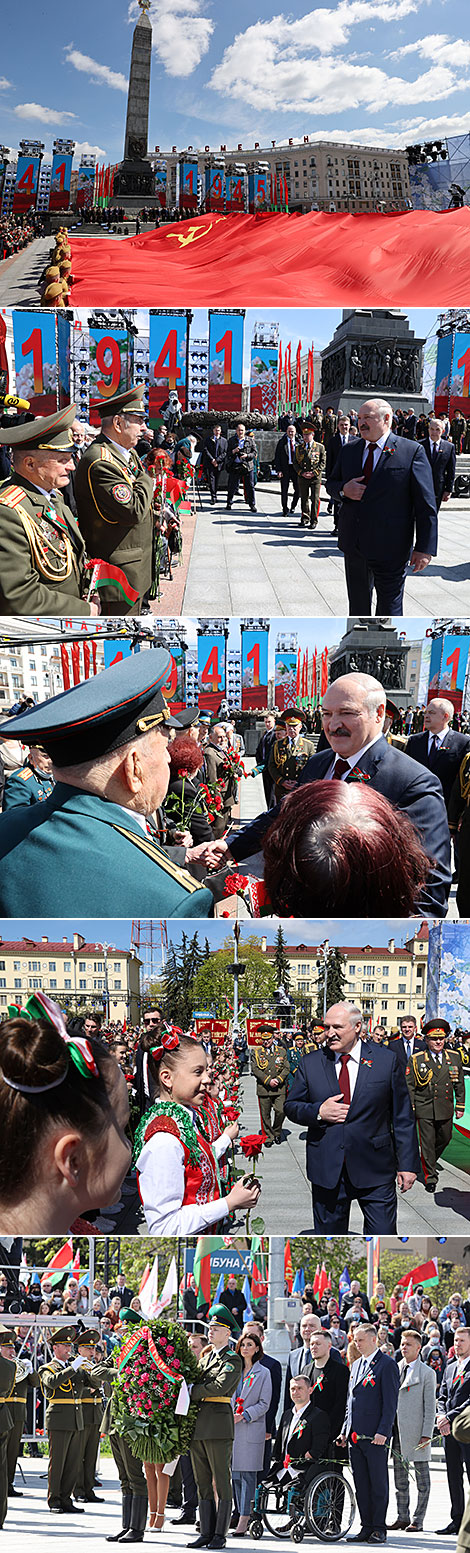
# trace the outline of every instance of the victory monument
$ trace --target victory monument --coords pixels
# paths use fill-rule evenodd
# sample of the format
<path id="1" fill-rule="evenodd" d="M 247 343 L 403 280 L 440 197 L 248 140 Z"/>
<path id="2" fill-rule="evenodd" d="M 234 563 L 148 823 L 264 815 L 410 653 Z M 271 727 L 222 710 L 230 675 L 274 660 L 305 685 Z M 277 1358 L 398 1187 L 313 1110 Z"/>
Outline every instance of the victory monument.
<path id="1" fill-rule="evenodd" d="M 364 400 L 373 397 L 385 398 L 395 410 L 413 408 L 417 415 L 428 409 L 427 396 L 423 393 L 424 339 L 416 337 L 405 315 L 398 309 L 343 309 L 342 319 L 327 347 L 322 351 L 321 386 L 320 404 L 324 409 L 328 407 L 346 412 L 358 408 Z"/>
<path id="2" fill-rule="evenodd" d="M 113 191 L 113 201 L 118 200 L 129 214 L 136 212 L 147 202 L 155 203 L 155 176 L 148 154 L 148 136 L 152 35 L 152 29 L 148 14 L 151 0 L 139 0 L 140 15 L 133 34 L 124 147 L 124 157 L 115 175 Z"/>
<path id="3" fill-rule="evenodd" d="M 330 652 L 330 676 L 331 682 L 347 672 L 359 672 L 369 674 L 378 679 L 395 704 L 406 709 L 414 699 L 411 692 L 405 688 L 406 680 L 406 662 L 411 646 L 401 638 L 393 625 L 390 617 L 378 617 L 372 620 L 351 616 L 347 621 L 347 628 L 337 647 Z"/>

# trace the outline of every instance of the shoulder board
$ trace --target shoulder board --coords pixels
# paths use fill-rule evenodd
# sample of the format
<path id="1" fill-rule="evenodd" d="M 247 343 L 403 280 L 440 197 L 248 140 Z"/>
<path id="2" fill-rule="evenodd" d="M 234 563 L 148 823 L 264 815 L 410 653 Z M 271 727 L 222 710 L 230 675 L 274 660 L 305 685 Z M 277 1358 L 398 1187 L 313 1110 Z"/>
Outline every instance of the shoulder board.
<path id="1" fill-rule="evenodd" d="M 32 779 L 33 773 L 27 770 L 23 770 L 20 774 L 21 779 L 24 781 L 28 781 Z"/>
<path id="2" fill-rule="evenodd" d="M 12 485 L 7 487 L 6 490 L 1 489 L 0 496 L 1 505 L 2 504 L 12 508 L 18 507 L 28 493 L 22 488 Z"/>
<path id="3" fill-rule="evenodd" d="M 129 483 L 132 483 L 130 477 L 130 472 L 127 464 L 125 460 L 121 460 L 115 456 L 111 449 L 105 443 L 99 446 L 99 459 L 93 461 L 103 461 L 116 467 L 121 471 L 124 478 L 128 477 Z"/>
<path id="4" fill-rule="evenodd" d="M 193 893 L 203 887 L 194 881 L 188 873 L 173 863 L 162 850 L 149 840 L 147 841 L 143 834 L 140 836 L 118 825 L 113 825 L 113 829 L 141 850 L 166 873 L 185 889 L 186 893 Z"/>

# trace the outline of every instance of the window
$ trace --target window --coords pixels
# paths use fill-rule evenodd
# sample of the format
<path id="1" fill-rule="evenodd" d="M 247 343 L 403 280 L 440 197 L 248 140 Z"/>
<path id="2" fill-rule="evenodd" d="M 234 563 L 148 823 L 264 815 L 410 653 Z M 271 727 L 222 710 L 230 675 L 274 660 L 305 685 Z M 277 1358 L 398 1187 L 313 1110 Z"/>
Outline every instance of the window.
<path id="1" fill-rule="evenodd" d="M 397 1003 L 397 1009 L 402 1011 L 405 1010 L 405 1000 L 402 1001 L 398 1000 Z"/>
<path id="2" fill-rule="evenodd" d="M 382 992 L 388 994 L 389 989 L 389 985 L 388 981 L 382 983 Z"/>
<path id="3" fill-rule="evenodd" d="M 116 980 L 115 978 L 114 985 L 114 990 L 121 990 L 121 981 L 120 979 Z"/>
<path id="4" fill-rule="evenodd" d="M 19 971 L 21 968 L 21 962 L 14 962 L 14 963 L 13 967 L 14 971 Z"/>
<path id="5" fill-rule="evenodd" d="M 67 961 L 66 963 L 64 960 L 63 967 L 64 973 L 66 972 L 70 972 L 71 968 L 71 963 Z"/>
<path id="6" fill-rule="evenodd" d="M 389 965 L 385 965 L 383 966 L 382 967 L 382 975 L 384 978 L 388 978 L 389 972 Z"/>
<path id="7" fill-rule="evenodd" d="M 356 969 L 355 965 L 349 965 L 348 970 L 348 975 L 352 977 L 354 977 L 356 973 Z"/>
<path id="8" fill-rule="evenodd" d="M 4 977 L 0 977 L 0 987 L 6 988 L 6 978 Z"/>
<path id="9" fill-rule="evenodd" d="M 104 966 L 103 962 L 95 962 L 94 965 L 94 969 L 95 973 L 97 972 L 101 972 L 104 970 Z"/>
<path id="10" fill-rule="evenodd" d="M 51 978 L 50 981 L 50 989 L 57 989 L 57 982 L 56 978 Z"/>
<path id="11" fill-rule="evenodd" d="M 381 1006 L 382 1010 L 387 1010 L 388 1008 L 388 1002 L 386 1001 L 382 1001 Z"/>
<path id="12" fill-rule="evenodd" d="M 21 989 L 21 978 L 19 977 L 14 979 L 14 988 L 17 989 Z"/>
<path id="13" fill-rule="evenodd" d="M 82 990 L 86 991 L 86 979 L 79 979 L 79 989 Z"/>
<path id="14" fill-rule="evenodd" d="M 120 962 L 116 962 L 114 966 L 114 969 L 115 973 L 119 975 L 121 972 L 121 964 Z"/>
<path id="15" fill-rule="evenodd" d="M 40 961 L 29 961 L 28 964 L 28 969 L 31 973 L 31 971 L 40 971 Z"/>
<path id="16" fill-rule="evenodd" d="M 29 977 L 28 981 L 28 985 L 30 990 L 40 990 L 40 982 L 39 978 L 33 977 Z"/>
<path id="17" fill-rule="evenodd" d="M 53 962 L 49 962 L 48 966 L 49 972 L 56 971 L 56 963 L 54 960 Z"/>
<path id="18" fill-rule="evenodd" d="M 363 987 L 363 993 L 371 993 L 375 991 L 375 982 L 364 982 Z"/>
<path id="19" fill-rule="evenodd" d="M 79 962 L 79 972 L 86 972 L 86 962 Z"/>
<path id="20" fill-rule="evenodd" d="M 363 972 L 364 976 L 370 976 L 375 973 L 374 972 L 374 968 L 372 965 L 368 965 L 363 967 Z"/>
<path id="21" fill-rule="evenodd" d="M 398 993 L 406 993 L 407 988 L 406 987 L 406 982 L 404 983 L 399 983 L 398 986 Z"/>
<path id="22" fill-rule="evenodd" d="M 398 975 L 402 977 L 407 975 L 407 966 L 400 966 L 398 970 Z"/>
<path id="23" fill-rule="evenodd" d="M 94 978 L 93 984 L 94 990 L 104 990 L 104 982 L 103 978 Z"/>
<path id="24" fill-rule="evenodd" d="M 72 984 L 71 979 L 69 979 L 65 978 L 64 982 L 64 986 L 65 990 L 71 990 L 72 986 Z"/>
<path id="25" fill-rule="evenodd" d="M 2 1006 L 6 1005 L 7 1001 L 7 995 L 5 994 L 0 994 L 0 1003 Z"/>

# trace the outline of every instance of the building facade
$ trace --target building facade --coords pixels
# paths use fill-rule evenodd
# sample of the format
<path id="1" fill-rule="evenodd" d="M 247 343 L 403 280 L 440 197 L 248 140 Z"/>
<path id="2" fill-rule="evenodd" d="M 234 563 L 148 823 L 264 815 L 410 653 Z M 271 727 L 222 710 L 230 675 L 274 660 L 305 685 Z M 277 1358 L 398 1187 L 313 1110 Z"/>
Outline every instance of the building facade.
<path id="1" fill-rule="evenodd" d="M 338 947 L 344 963 L 345 981 L 343 997 L 361 1008 L 365 1019 L 370 1020 L 372 1025 L 381 1024 L 388 1031 L 398 1024 L 400 1018 L 407 1014 L 413 1014 L 418 1024 L 425 1011 L 429 932 L 427 924 L 422 924 L 418 932 L 400 948 L 391 937 L 385 947 Z M 307 1016 L 316 1013 L 318 995 L 323 986 L 323 963 L 319 946 L 301 944 L 294 947 L 286 946 L 290 972 L 290 992 L 294 995 L 297 1006 L 302 1008 Z M 274 959 L 274 947 L 266 946 L 267 959 Z"/>
<path id="2" fill-rule="evenodd" d="M 103 1013 L 105 1019 L 136 1024 L 140 1021 L 141 996 L 140 985 L 140 961 L 132 950 L 124 950 L 86 942 L 82 935 L 75 933 L 70 939 L 62 938 L 60 942 L 50 942 L 46 934 L 36 941 L 24 938 L 20 941 L 0 940 L 0 1019 L 8 1004 L 19 1003 L 24 1006 L 29 996 L 36 991 L 42 991 L 69 1013 L 94 1010 Z"/>
<path id="3" fill-rule="evenodd" d="M 406 151 L 354 145 L 340 142 L 315 141 L 304 135 L 302 140 L 290 139 L 264 147 L 257 143 L 247 150 L 240 144 L 231 149 L 222 144 L 217 154 L 207 146 L 200 148 L 188 147 L 184 154 L 188 160 L 197 160 L 199 187 L 204 188 L 205 168 L 215 161 L 228 172 L 244 167 L 247 173 L 262 168 L 267 170 L 269 178 L 281 175 L 287 182 L 289 210 L 304 213 L 313 209 L 350 212 L 406 209 L 412 204 Z M 175 147 L 161 154 L 159 146 L 155 150 L 164 157 L 167 165 L 167 203 L 171 208 L 177 204 L 177 170 L 183 154 Z"/>

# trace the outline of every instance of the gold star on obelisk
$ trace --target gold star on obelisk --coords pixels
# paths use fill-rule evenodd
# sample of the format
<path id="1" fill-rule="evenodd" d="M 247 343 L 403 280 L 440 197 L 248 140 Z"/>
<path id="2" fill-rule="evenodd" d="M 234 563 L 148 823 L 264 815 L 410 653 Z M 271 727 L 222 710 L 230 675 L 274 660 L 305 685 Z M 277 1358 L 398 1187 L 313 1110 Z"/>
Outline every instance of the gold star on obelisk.
<path id="1" fill-rule="evenodd" d="M 148 12 L 150 8 L 150 0 L 138 0 L 139 7 L 143 13 Z"/>

